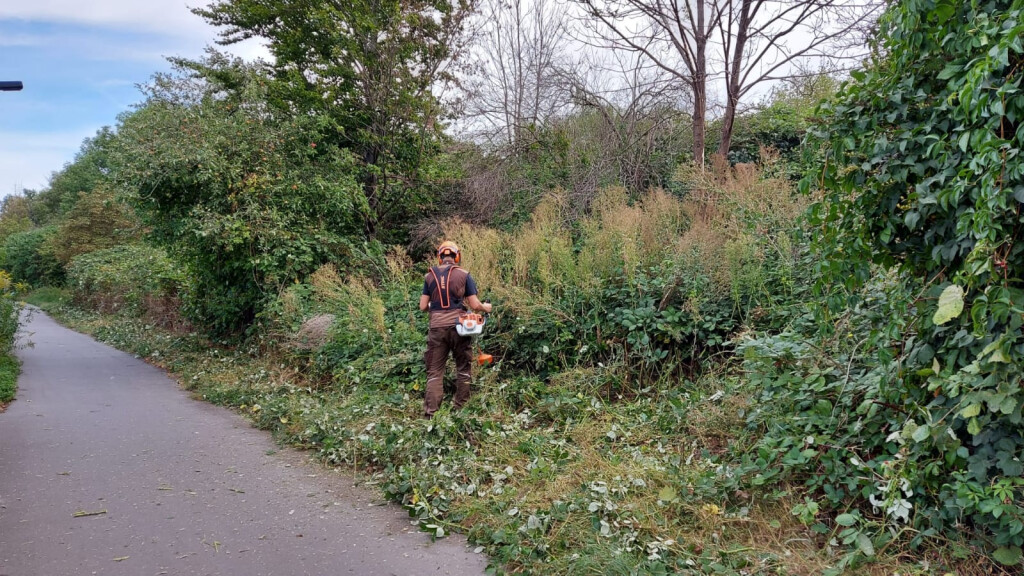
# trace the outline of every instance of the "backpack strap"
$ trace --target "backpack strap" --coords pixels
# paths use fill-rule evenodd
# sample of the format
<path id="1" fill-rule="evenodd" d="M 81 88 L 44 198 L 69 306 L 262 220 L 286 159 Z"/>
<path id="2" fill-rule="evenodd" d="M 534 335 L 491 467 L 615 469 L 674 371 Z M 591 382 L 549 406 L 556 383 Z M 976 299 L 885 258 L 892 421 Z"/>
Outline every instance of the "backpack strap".
<path id="1" fill-rule="evenodd" d="M 436 266 L 430 268 L 430 273 L 434 281 L 434 287 L 431 291 L 437 290 L 439 302 L 435 302 L 432 295 L 430 308 L 433 310 L 446 310 L 451 308 L 453 303 L 450 293 L 450 288 L 449 277 L 452 270 L 462 268 L 452 265 L 443 270 Z M 455 298 L 454 304 L 461 308 L 462 306 L 462 297 Z"/>

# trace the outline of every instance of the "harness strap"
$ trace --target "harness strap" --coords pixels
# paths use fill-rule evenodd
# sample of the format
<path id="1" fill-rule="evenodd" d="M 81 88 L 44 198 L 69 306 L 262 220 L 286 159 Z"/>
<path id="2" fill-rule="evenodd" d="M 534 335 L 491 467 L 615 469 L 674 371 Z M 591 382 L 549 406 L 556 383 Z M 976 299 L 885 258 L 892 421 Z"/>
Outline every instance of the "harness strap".
<path id="1" fill-rule="evenodd" d="M 437 267 L 431 267 L 430 272 L 434 280 L 434 288 L 438 293 L 440 309 L 445 310 L 451 308 L 452 302 L 450 294 L 450 287 L 449 276 L 452 270 L 460 268 L 453 265 L 442 271 Z M 462 298 L 456 298 L 456 304 L 460 307 Z M 434 307 L 434 302 L 432 297 L 431 309 L 439 309 Z"/>

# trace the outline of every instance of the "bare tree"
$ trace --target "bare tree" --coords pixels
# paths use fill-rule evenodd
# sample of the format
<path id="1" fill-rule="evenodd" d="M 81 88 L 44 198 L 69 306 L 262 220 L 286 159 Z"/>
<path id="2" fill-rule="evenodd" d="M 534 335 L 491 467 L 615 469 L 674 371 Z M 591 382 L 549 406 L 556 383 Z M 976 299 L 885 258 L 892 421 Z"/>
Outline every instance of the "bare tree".
<path id="1" fill-rule="evenodd" d="M 723 157 L 729 151 L 735 118 L 740 101 L 761 83 L 789 78 L 815 64 L 819 67 L 842 58 L 855 58 L 866 53 L 866 43 L 854 47 L 846 40 L 860 36 L 865 24 L 875 19 L 883 3 L 871 0 L 721 0 L 721 16 L 718 32 L 724 57 L 722 70 L 725 78 L 726 96 L 719 152 Z"/>
<path id="2" fill-rule="evenodd" d="M 640 193 L 655 185 L 659 185 L 653 160 L 661 148 L 669 144 L 669 140 L 676 140 L 676 128 L 680 123 L 681 110 L 690 106 L 689 90 L 682 89 L 674 77 L 652 63 L 641 54 L 621 51 L 592 52 L 586 64 L 564 71 L 562 75 L 566 83 L 572 87 L 573 99 L 577 107 L 594 111 L 599 114 L 605 126 L 601 157 L 614 162 L 619 183 L 633 193 Z"/>
<path id="3" fill-rule="evenodd" d="M 722 138 L 718 153 L 727 154 L 731 141 L 732 127 L 740 101 L 758 84 L 786 77 L 794 64 L 816 58 L 821 60 L 851 56 L 841 45 L 842 41 L 876 16 L 882 5 L 881 0 L 576 0 L 587 12 L 592 31 L 614 48 L 639 53 L 683 82 L 692 91 L 693 151 L 695 162 L 703 167 L 709 91 L 711 83 L 724 81 L 726 96 Z"/>
<path id="4" fill-rule="evenodd" d="M 696 163 L 703 166 L 708 101 L 707 92 L 709 80 L 708 63 L 708 50 L 714 31 L 720 23 L 721 11 L 715 0 L 577 0 L 596 24 L 594 31 L 613 48 L 643 54 L 653 63 L 685 84 L 692 94 L 693 152 Z"/>
<path id="5" fill-rule="evenodd" d="M 521 145 L 529 129 L 539 126 L 568 108 L 570 104 L 565 88 L 556 78 L 556 71 L 565 63 L 569 52 L 565 27 L 566 8 L 552 0 L 487 0 L 483 3 L 473 79 L 469 82 L 466 109 L 473 132 L 494 144 Z"/>

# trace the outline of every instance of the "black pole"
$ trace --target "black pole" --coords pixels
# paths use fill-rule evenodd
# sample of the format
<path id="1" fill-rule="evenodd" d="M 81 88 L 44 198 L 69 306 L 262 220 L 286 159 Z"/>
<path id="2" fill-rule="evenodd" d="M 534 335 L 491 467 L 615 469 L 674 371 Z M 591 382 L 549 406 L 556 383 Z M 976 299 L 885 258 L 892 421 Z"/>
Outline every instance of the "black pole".
<path id="1" fill-rule="evenodd" d="M 0 91 L 19 91 L 23 89 L 23 83 L 20 81 L 0 81 Z"/>

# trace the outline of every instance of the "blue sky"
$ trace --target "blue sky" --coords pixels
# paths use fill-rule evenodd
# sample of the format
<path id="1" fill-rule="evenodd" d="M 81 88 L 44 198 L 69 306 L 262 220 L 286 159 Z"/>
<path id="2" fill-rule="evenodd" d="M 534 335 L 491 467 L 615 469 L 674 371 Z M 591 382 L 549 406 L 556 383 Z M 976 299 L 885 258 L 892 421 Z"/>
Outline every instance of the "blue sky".
<path id="1" fill-rule="evenodd" d="M 22 80 L 26 86 L 22 92 L 0 92 L 0 197 L 24 188 L 37 189 L 45 187 L 51 173 L 73 159 L 84 138 L 91 136 L 102 126 L 116 124 L 117 115 L 142 99 L 136 85 L 145 82 L 154 72 L 168 70 L 167 56 L 198 56 L 215 38 L 216 31 L 188 11 L 188 5 L 202 5 L 206 0 L 187 3 L 177 0 L 0 0 L 0 80 Z M 266 54 L 256 43 L 231 48 L 233 52 L 249 58 Z"/>

